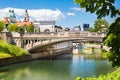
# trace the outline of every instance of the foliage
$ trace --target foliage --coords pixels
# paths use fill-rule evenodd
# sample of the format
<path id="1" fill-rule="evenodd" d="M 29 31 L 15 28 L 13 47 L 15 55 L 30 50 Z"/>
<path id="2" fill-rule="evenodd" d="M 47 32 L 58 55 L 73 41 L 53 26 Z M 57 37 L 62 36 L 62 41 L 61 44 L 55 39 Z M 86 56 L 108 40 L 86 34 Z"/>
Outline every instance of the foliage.
<path id="1" fill-rule="evenodd" d="M 19 29 L 17 24 L 13 23 L 15 24 L 12 23 L 8 25 L 8 29 L 9 31 L 18 32 L 18 28 Z"/>
<path id="2" fill-rule="evenodd" d="M 98 18 L 106 17 L 104 16 L 110 15 L 112 17 L 116 17 L 114 16 L 120 15 L 120 11 L 116 9 L 114 5 L 115 1 L 116 0 L 75 0 L 73 1 L 77 4 L 81 4 L 80 5 L 81 8 L 85 8 L 86 10 L 86 12 L 97 13 L 95 14 L 99 17 Z"/>
<path id="3" fill-rule="evenodd" d="M 106 30 L 109 26 L 109 22 L 108 24 L 107 20 L 103 19 L 100 19 L 96 20 L 94 25 L 95 31 L 100 32 L 106 32 Z"/>
<path id="4" fill-rule="evenodd" d="M 109 24 L 106 19 L 97 19 L 94 24 L 94 27 L 90 27 L 88 30 L 91 32 L 106 32 L 106 31 L 109 26 Z"/>
<path id="5" fill-rule="evenodd" d="M 113 66 L 119 66 L 120 64 L 120 44 L 119 46 L 120 42 L 120 18 L 117 18 L 115 22 L 111 24 L 111 25 L 108 30 L 107 35 L 104 39 L 104 44 L 109 47 L 111 47 L 109 54 L 106 54 L 108 59 L 109 59 L 109 62 L 110 60 L 113 64 Z"/>
<path id="6" fill-rule="evenodd" d="M 118 68 L 118 69 L 114 71 L 111 73 L 109 73 L 105 75 L 100 75 L 97 77 L 88 77 L 86 78 L 76 77 L 76 80 L 120 80 L 120 68 Z"/>
<path id="7" fill-rule="evenodd" d="M 116 22 L 113 22 L 110 26 L 107 31 L 107 35 L 105 39 L 104 37 L 104 44 L 109 47 L 111 48 L 110 51 L 111 52 L 107 52 L 106 55 L 106 56 L 110 62 L 111 61 L 113 64 L 113 66 L 120 66 L 120 44 L 119 46 L 120 42 L 120 17 L 119 17 L 114 21 Z M 81 8 L 85 8 L 87 12 L 88 12 L 88 11 L 92 13 L 97 13 L 95 14 L 99 17 L 97 18 L 101 18 L 104 17 L 108 15 L 112 17 L 115 17 L 120 15 L 120 10 L 116 8 L 114 4 L 115 0 L 75 0 L 76 5 L 77 4 L 81 4 L 80 5 Z"/>
<path id="8" fill-rule="evenodd" d="M 29 52 L 28 51 L 18 47 L 18 46 L 13 45 L 9 44 L 2 40 L 0 40 L 0 58 L 12 57 L 16 56 L 20 56 L 29 54 Z"/>
<path id="9" fill-rule="evenodd" d="M 92 32 L 96 32 L 95 28 L 91 27 L 90 28 L 89 26 L 88 31 Z"/>
<path id="10" fill-rule="evenodd" d="M 9 54 L 6 54 L 2 52 L 0 52 L 0 59 L 3 58 L 13 57 Z"/>
<path id="11" fill-rule="evenodd" d="M 34 32 L 34 26 L 31 24 L 32 25 L 28 25 L 28 32 Z"/>
<path id="12" fill-rule="evenodd" d="M 23 32 L 34 32 L 34 28 L 33 24 L 26 24 L 20 28 L 24 29 L 23 30 Z"/>
<path id="13" fill-rule="evenodd" d="M 0 21 L 0 33 L 4 28 L 4 22 L 2 21 Z"/>

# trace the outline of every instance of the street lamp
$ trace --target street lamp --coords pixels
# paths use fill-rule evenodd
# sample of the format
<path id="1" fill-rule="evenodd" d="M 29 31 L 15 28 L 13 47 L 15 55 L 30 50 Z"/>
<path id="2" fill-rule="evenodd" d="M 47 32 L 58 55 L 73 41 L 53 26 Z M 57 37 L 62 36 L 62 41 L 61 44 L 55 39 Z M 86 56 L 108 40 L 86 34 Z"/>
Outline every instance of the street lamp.
<path id="1" fill-rule="evenodd" d="M 18 33 L 20 33 L 21 43 L 21 48 L 23 48 L 23 40 L 22 42 L 23 34 L 23 30 L 24 29 L 20 28 L 20 32 Z"/>

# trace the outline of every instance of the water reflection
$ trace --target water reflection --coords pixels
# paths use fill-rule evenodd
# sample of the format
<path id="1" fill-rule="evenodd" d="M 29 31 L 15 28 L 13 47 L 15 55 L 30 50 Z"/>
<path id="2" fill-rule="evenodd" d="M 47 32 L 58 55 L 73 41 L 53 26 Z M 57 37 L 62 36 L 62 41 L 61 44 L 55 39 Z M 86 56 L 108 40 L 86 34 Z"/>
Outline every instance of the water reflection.
<path id="1" fill-rule="evenodd" d="M 101 74 L 107 73 L 111 71 L 112 69 L 111 64 L 109 63 L 105 60 L 101 58 L 100 59 L 92 57 L 89 58 L 89 57 L 82 55 L 72 55 L 71 53 L 63 56 L 60 56 L 56 58 L 53 60 L 37 60 L 35 61 L 22 63 L 9 66 L 1 68 L 0 69 L 0 80 L 73 80 L 78 76 L 85 77 L 89 77 L 94 75 L 97 76 Z"/>
<path id="2" fill-rule="evenodd" d="M 97 76 L 101 74 L 107 73 L 108 71 L 112 70 L 111 66 L 112 65 L 105 60 L 98 59 L 97 61 L 95 57 L 95 59 L 93 58 L 89 59 L 85 56 L 79 56 L 81 55 L 77 56 L 79 55 L 73 55 L 72 65 L 71 66 L 71 70 L 72 74 L 71 74 L 74 78 L 76 76 L 89 77 L 94 75 Z"/>

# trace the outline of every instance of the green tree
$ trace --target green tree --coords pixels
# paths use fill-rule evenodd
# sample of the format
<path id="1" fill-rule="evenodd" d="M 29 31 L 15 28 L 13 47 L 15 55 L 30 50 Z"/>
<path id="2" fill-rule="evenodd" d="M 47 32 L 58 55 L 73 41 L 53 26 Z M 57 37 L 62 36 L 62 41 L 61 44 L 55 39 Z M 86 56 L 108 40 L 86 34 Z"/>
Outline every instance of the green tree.
<path id="1" fill-rule="evenodd" d="M 2 21 L 0 21 L 0 33 L 4 28 L 4 22 Z"/>
<path id="2" fill-rule="evenodd" d="M 90 27 L 89 26 L 88 31 L 92 32 L 96 32 L 96 31 L 94 27 Z"/>
<path id="3" fill-rule="evenodd" d="M 108 15 L 112 17 L 115 17 L 120 15 L 120 10 L 116 8 L 114 4 L 115 2 L 115 0 L 75 0 L 75 3 L 80 5 L 81 8 L 85 8 L 86 10 L 86 12 L 97 13 L 95 14 L 99 17 L 97 18 L 100 18 L 104 17 Z M 113 66 L 120 66 L 120 45 L 119 47 L 120 41 L 120 17 L 117 17 L 114 23 L 111 24 L 107 32 L 107 35 L 104 39 L 104 44 L 107 46 L 111 48 L 109 53 L 108 51 L 107 54 L 106 53 L 108 59 L 113 63 Z"/>
<path id="4" fill-rule="evenodd" d="M 120 42 L 120 18 L 117 18 L 115 22 L 110 25 L 112 26 L 109 27 L 107 35 L 104 39 L 104 44 L 109 47 L 111 47 L 110 52 L 107 54 L 106 55 L 110 62 L 111 60 L 113 64 L 113 66 L 119 66 L 120 64 L 120 44 L 119 46 Z"/>
<path id="5" fill-rule="evenodd" d="M 86 9 L 86 13 L 87 12 L 95 13 L 98 17 L 99 18 L 106 17 L 104 16 L 110 15 L 112 17 L 116 17 L 114 16 L 120 15 L 120 10 L 116 9 L 114 5 L 115 1 L 116 0 L 74 0 L 75 3 L 80 5 L 80 8 L 85 8 Z"/>
<path id="6" fill-rule="evenodd" d="M 106 30 L 109 26 L 109 22 L 108 24 L 107 20 L 103 19 L 97 19 L 94 24 L 95 31 L 100 32 L 106 32 Z"/>
<path id="7" fill-rule="evenodd" d="M 8 25 L 8 29 L 9 31 L 18 32 L 19 28 L 17 24 L 13 23 L 15 24 L 12 23 Z"/>
<path id="8" fill-rule="evenodd" d="M 28 25 L 27 29 L 28 27 L 28 32 L 34 32 L 34 26 L 31 24 L 29 25 Z"/>

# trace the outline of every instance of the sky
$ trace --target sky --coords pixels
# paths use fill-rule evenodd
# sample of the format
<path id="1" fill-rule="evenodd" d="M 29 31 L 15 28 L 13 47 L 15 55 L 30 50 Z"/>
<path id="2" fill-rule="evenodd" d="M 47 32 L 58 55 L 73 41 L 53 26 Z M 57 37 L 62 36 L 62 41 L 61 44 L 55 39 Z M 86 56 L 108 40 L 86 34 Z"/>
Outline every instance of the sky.
<path id="1" fill-rule="evenodd" d="M 19 20 L 23 20 L 23 16 L 24 16 L 25 9 L 27 9 L 29 14 L 30 18 L 31 21 L 38 20 L 38 21 L 41 20 L 41 21 L 48 20 L 54 20 L 56 21 L 56 25 L 58 25 L 64 27 L 68 27 L 72 29 L 75 25 L 76 26 L 80 25 L 82 28 L 83 23 L 90 24 L 91 28 L 94 24 L 94 21 L 97 20 L 97 16 L 94 14 L 88 13 L 90 12 L 85 12 L 85 9 L 80 9 L 79 6 L 80 5 L 74 4 L 74 0 L 3 0 L 1 1 L 0 2 L 0 19 L 2 19 L 7 16 L 8 16 L 9 11 L 10 9 L 14 10 L 15 14 L 16 14 L 16 18 Z M 116 0 L 115 6 L 120 9 L 120 0 Z M 107 18 L 106 16 L 106 18 L 108 22 L 111 22 L 115 19 L 113 19 L 108 16 Z"/>

